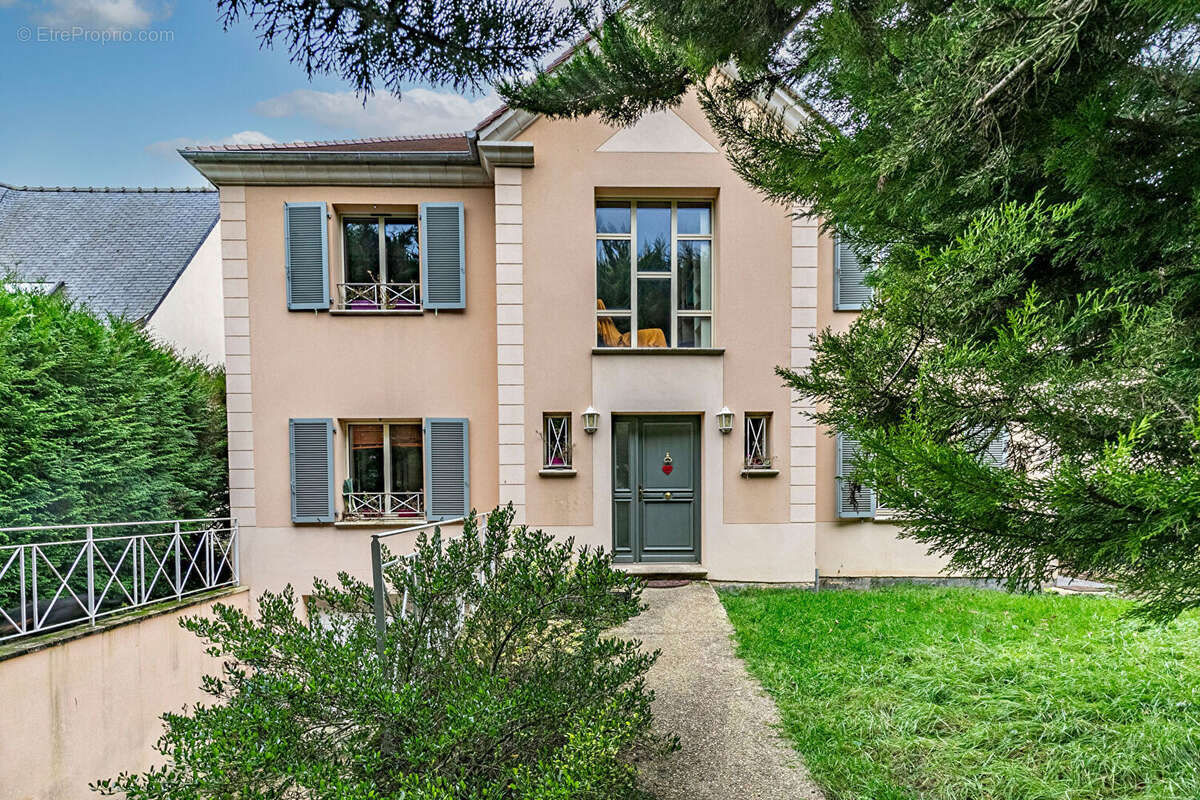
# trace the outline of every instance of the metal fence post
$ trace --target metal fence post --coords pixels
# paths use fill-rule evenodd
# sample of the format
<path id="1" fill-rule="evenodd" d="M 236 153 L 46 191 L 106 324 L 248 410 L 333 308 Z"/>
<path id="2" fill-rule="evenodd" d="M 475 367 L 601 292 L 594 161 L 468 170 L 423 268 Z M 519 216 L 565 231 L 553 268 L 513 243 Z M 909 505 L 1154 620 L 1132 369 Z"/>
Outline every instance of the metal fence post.
<path id="1" fill-rule="evenodd" d="M 94 530 L 92 526 L 88 526 L 86 530 L 87 564 L 87 582 L 88 604 L 88 612 L 90 623 L 95 626 L 96 613 L 94 575 L 94 561 L 95 555 L 94 534 Z"/>
<path id="2" fill-rule="evenodd" d="M 386 628 L 386 602 L 382 560 L 382 546 L 377 536 L 372 536 L 371 543 L 372 574 L 373 578 L 374 610 L 377 644 L 377 653 L 381 663 L 384 659 Z"/>
<path id="3" fill-rule="evenodd" d="M 182 600 L 181 557 L 181 543 L 180 524 L 177 520 L 174 524 L 174 543 L 175 547 L 174 560 L 175 582 L 176 596 L 177 600 Z"/>
<path id="4" fill-rule="evenodd" d="M 37 565 L 38 559 L 37 544 L 32 544 L 30 549 L 32 564 L 32 595 L 31 602 L 33 610 L 33 626 L 31 630 L 37 630 L 39 625 L 38 594 L 38 576 Z"/>
<path id="5" fill-rule="evenodd" d="M 28 613 L 28 607 L 26 579 L 25 558 L 26 547 L 20 547 L 18 551 L 19 565 L 20 598 L 21 608 L 21 624 L 20 633 L 25 633 L 29 630 Z"/>
<path id="6" fill-rule="evenodd" d="M 237 517 L 231 518 L 231 527 L 232 543 L 231 547 L 232 555 L 233 580 L 235 585 L 240 585 L 240 525 Z"/>

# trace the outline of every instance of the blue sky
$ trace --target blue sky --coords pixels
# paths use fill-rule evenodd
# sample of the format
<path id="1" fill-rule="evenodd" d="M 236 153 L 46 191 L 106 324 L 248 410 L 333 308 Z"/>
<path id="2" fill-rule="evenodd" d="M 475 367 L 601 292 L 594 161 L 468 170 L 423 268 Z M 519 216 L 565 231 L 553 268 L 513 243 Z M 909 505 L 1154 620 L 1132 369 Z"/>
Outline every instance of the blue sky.
<path id="1" fill-rule="evenodd" d="M 0 0 L 0 108 L 0 182 L 18 185 L 129 186 L 197 186 L 205 182 L 174 150 L 191 143 L 286 141 L 456 131 L 471 127 L 499 103 L 494 97 L 463 98 L 446 89 L 416 86 L 407 89 L 402 100 L 380 93 L 364 106 L 347 85 L 331 77 L 309 81 L 283 50 L 261 50 L 251 26 L 243 21 L 228 32 L 222 30 L 213 0 Z"/>

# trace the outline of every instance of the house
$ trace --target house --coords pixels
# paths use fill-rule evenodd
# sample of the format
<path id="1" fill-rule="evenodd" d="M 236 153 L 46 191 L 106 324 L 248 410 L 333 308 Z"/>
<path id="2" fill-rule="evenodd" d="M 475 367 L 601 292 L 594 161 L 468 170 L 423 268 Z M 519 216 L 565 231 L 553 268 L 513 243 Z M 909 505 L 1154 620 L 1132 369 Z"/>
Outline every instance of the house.
<path id="1" fill-rule="evenodd" d="M 848 476 L 854 444 L 814 425 L 773 371 L 776 366 L 804 367 L 810 360 L 810 337 L 823 327 L 844 328 L 869 295 L 853 252 L 821 230 L 820 220 L 766 202 L 733 172 L 693 96 L 678 108 L 647 115 L 629 128 L 615 129 L 594 118 L 556 121 L 505 107 L 465 134 L 286 144 L 197 147 L 180 152 L 221 191 L 232 506 L 242 525 L 242 577 L 256 591 L 367 568 L 369 534 L 513 503 L 519 521 L 612 550 L 617 560 L 643 572 L 699 573 L 729 581 L 808 582 L 820 576 L 934 576 L 943 565 L 877 515 L 872 495 Z M 806 112 L 779 93 L 772 101 L 788 115 Z M 400 535 L 390 545 L 401 552 L 413 542 Z"/>
<path id="2" fill-rule="evenodd" d="M 216 191 L 200 189 L 74 188 L 15 187 L 0 183 L 0 277 L 48 291 L 61 291 L 98 314 L 121 316 L 144 325 L 153 335 L 185 354 L 198 356 L 212 364 L 222 363 L 224 356 L 219 232 L 215 231 L 220 208 Z"/>

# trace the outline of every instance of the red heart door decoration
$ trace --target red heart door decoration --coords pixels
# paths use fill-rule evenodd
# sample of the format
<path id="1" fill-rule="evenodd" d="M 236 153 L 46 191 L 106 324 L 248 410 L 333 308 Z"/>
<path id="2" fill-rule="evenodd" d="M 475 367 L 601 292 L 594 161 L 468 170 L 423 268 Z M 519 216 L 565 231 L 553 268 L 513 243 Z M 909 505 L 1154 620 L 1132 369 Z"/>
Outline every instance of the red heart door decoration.
<path id="1" fill-rule="evenodd" d="M 667 463 L 662 466 L 662 471 L 665 475 L 669 475 L 673 472 L 673 467 L 671 463 Z"/>

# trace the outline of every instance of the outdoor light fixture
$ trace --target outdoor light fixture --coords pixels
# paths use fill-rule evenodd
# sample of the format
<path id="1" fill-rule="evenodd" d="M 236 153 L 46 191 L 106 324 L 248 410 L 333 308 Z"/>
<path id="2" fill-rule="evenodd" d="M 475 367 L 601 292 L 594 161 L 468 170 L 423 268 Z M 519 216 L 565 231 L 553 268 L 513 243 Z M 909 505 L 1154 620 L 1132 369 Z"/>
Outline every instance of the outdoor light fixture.
<path id="1" fill-rule="evenodd" d="M 716 414 L 718 429 L 723 434 L 727 434 L 732 431 L 734 423 L 734 414 L 726 405 Z"/>
<path id="2" fill-rule="evenodd" d="M 582 414 L 583 427 L 586 433 L 590 434 L 594 434 L 598 428 L 599 418 L 599 413 L 590 405 Z"/>

